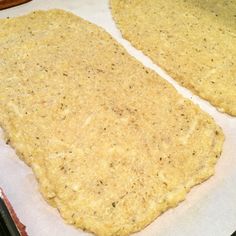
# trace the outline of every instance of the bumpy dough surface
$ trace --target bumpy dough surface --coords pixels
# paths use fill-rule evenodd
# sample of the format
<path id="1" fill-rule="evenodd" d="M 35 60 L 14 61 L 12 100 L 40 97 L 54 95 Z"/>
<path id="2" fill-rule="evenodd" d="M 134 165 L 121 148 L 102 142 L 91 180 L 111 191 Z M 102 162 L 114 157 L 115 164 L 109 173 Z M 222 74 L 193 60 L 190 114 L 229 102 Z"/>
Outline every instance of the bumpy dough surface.
<path id="1" fill-rule="evenodd" d="M 236 0 L 174 0 L 149 0 L 145 1 L 141 0 L 110 0 L 111 7 L 113 16 L 125 38 L 131 41 L 134 46 L 141 50 L 155 62 L 167 71 L 177 81 L 198 95 L 207 100 L 215 106 L 221 111 L 236 117 L 236 11 Z"/>
<path id="2" fill-rule="evenodd" d="M 4 128 L 8 142 L 14 147 L 18 154 L 33 170 L 39 182 L 41 191 L 46 200 L 59 210 L 63 218 L 69 223 L 100 236 L 125 235 L 141 230 L 163 212 L 181 202 L 191 187 L 202 182 L 213 174 L 216 161 L 220 154 L 223 141 L 223 134 L 212 118 L 187 99 L 183 98 L 171 85 L 130 56 L 110 35 L 100 28 L 72 14 L 60 10 L 38 11 L 22 17 L 0 20 L 0 124 Z"/>

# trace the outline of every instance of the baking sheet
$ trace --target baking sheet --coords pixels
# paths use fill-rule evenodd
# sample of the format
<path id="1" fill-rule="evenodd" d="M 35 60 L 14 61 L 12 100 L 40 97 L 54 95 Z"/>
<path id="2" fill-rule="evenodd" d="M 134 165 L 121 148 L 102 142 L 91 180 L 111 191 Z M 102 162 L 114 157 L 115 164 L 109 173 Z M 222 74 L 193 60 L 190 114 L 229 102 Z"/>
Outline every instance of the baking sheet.
<path id="1" fill-rule="evenodd" d="M 112 19 L 107 0 L 34 0 L 30 3 L 2 11 L 0 11 L 0 18 L 17 16 L 25 14 L 33 10 L 56 8 L 64 9 L 72 12 L 104 28 L 118 41 L 127 49 L 127 51 L 139 60 L 146 66 L 154 70 L 175 86 L 178 91 L 184 96 L 190 99 L 204 110 L 210 114 L 223 129 L 226 138 L 222 155 L 216 166 L 216 174 L 206 182 L 198 186 L 194 187 L 188 195 L 186 200 L 177 207 L 166 212 L 144 230 L 134 235 L 139 236 L 230 236 L 236 229 L 236 119 L 225 114 L 219 112 L 207 102 L 194 95 L 186 89 L 180 86 L 163 71 L 155 65 L 139 51 L 135 49 L 125 40 L 121 36 Z M 0 140 L 0 185 L 4 190 L 10 200 L 22 222 L 27 226 L 27 231 L 30 236 L 74 236 L 91 235 L 64 223 L 57 210 L 49 206 L 43 199 L 38 190 L 37 183 L 31 169 L 18 159 L 13 149 L 4 143 L 3 138 L 3 134 L 1 131 Z"/>

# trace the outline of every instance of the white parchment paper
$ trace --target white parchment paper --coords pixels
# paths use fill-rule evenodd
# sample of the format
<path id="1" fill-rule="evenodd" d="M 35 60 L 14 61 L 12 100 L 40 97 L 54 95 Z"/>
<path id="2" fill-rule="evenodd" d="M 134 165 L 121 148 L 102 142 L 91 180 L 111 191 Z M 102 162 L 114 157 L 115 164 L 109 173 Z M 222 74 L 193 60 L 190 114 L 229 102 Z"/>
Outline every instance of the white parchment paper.
<path id="1" fill-rule="evenodd" d="M 180 86 L 163 71 L 139 51 L 135 49 L 125 40 L 121 36 L 112 19 L 107 0 L 33 0 L 32 2 L 6 10 L 0 11 L 0 18 L 17 16 L 25 14 L 33 10 L 43 9 L 58 8 L 64 9 L 72 12 L 102 27 L 126 48 L 128 52 L 142 62 L 145 66 L 150 67 L 175 86 L 178 91 L 184 96 L 190 99 L 204 110 L 210 114 L 223 129 L 226 138 L 222 155 L 216 166 L 216 174 L 206 182 L 194 188 L 188 195 L 186 200 L 177 207 L 168 211 L 162 215 L 145 229 L 134 235 L 141 236 L 230 236 L 236 229 L 236 119 L 225 114 L 219 112 L 207 102 L 194 95 L 184 88 Z M 38 190 L 37 183 L 31 169 L 22 162 L 16 155 L 13 149 L 4 143 L 2 137 L 0 137 L 0 185 L 4 190 L 11 202 L 21 220 L 27 227 L 28 234 L 31 236 L 74 236 L 89 235 L 89 234 L 68 225 L 63 221 L 58 212 L 44 201 Z"/>

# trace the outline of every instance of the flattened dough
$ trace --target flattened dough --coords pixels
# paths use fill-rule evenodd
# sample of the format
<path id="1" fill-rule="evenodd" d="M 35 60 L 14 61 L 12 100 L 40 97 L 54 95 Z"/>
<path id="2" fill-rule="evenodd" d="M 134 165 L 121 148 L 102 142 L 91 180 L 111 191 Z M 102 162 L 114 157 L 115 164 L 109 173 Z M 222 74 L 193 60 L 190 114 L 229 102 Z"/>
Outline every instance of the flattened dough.
<path id="1" fill-rule="evenodd" d="M 183 199 L 191 187 L 202 182 L 213 174 L 216 161 L 220 154 L 223 141 L 223 134 L 212 118 L 187 99 L 183 98 L 171 85 L 130 56 L 110 35 L 100 28 L 72 14 L 59 10 L 38 11 L 22 17 L 0 20 L 0 124 L 4 128 L 8 141 L 27 164 L 31 166 L 39 182 L 42 194 L 49 203 L 58 208 L 63 218 L 69 223 L 100 236 L 117 235 L 126 235 L 142 229 L 168 208 L 176 206 Z"/>
<path id="2" fill-rule="evenodd" d="M 145 1 L 139 0 L 110 0 L 111 7 L 113 16 L 125 38 L 131 41 L 134 46 L 141 50 L 155 62 L 163 68 L 180 83 L 198 95 L 207 100 L 215 106 L 221 111 L 236 117 L 236 11 L 236 0 L 211 0 L 207 1 L 203 0 L 149 0 Z"/>

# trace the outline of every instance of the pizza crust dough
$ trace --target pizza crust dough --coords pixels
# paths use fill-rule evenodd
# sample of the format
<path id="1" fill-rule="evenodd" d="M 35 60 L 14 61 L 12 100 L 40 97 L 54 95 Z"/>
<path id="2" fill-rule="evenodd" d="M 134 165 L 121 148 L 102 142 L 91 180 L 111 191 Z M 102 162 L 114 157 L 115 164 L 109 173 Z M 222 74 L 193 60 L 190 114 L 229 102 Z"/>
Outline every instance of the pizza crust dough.
<path id="1" fill-rule="evenodd" d="M 137 0 L 130 1 L 122 0 L 110 0 L 112 14 L 124 37 L 132 43 L 137 48 L 141 50 L 155 62 L 168 72 L 175 80 L 209 102 L 223 112 L 236 116 L 236 43 L 236 1 L 218 0 L 212 0 L 208 1 L 202 0 L 178 0 L 174 1 L 170 0 L 149 0 L 145 1 Z"/>
<path id="2" fill-rule="evenodd" d="M 72 14 L 59 10 L 34 12 L 22 17 L 0 20 L 0 48 L 0 123 L 5 132 L 6 138 L 19 155 L 33 170 L 39 182 L 40 190 L 47 201 L 58 209 L 65 221 L 80 228 L 101 236 L 112 235 L 126 235 L 142 229 L 170 207 L 174 207 L 183 200 L 191 187 L 204 181 L 214 173 L 214 167 L 221 152 L 224 137 L 222 132 L 213 119 L 190 101 L 182 97 L 170 84 L 132 57 L 107 33 L 102 29 Z"/>

